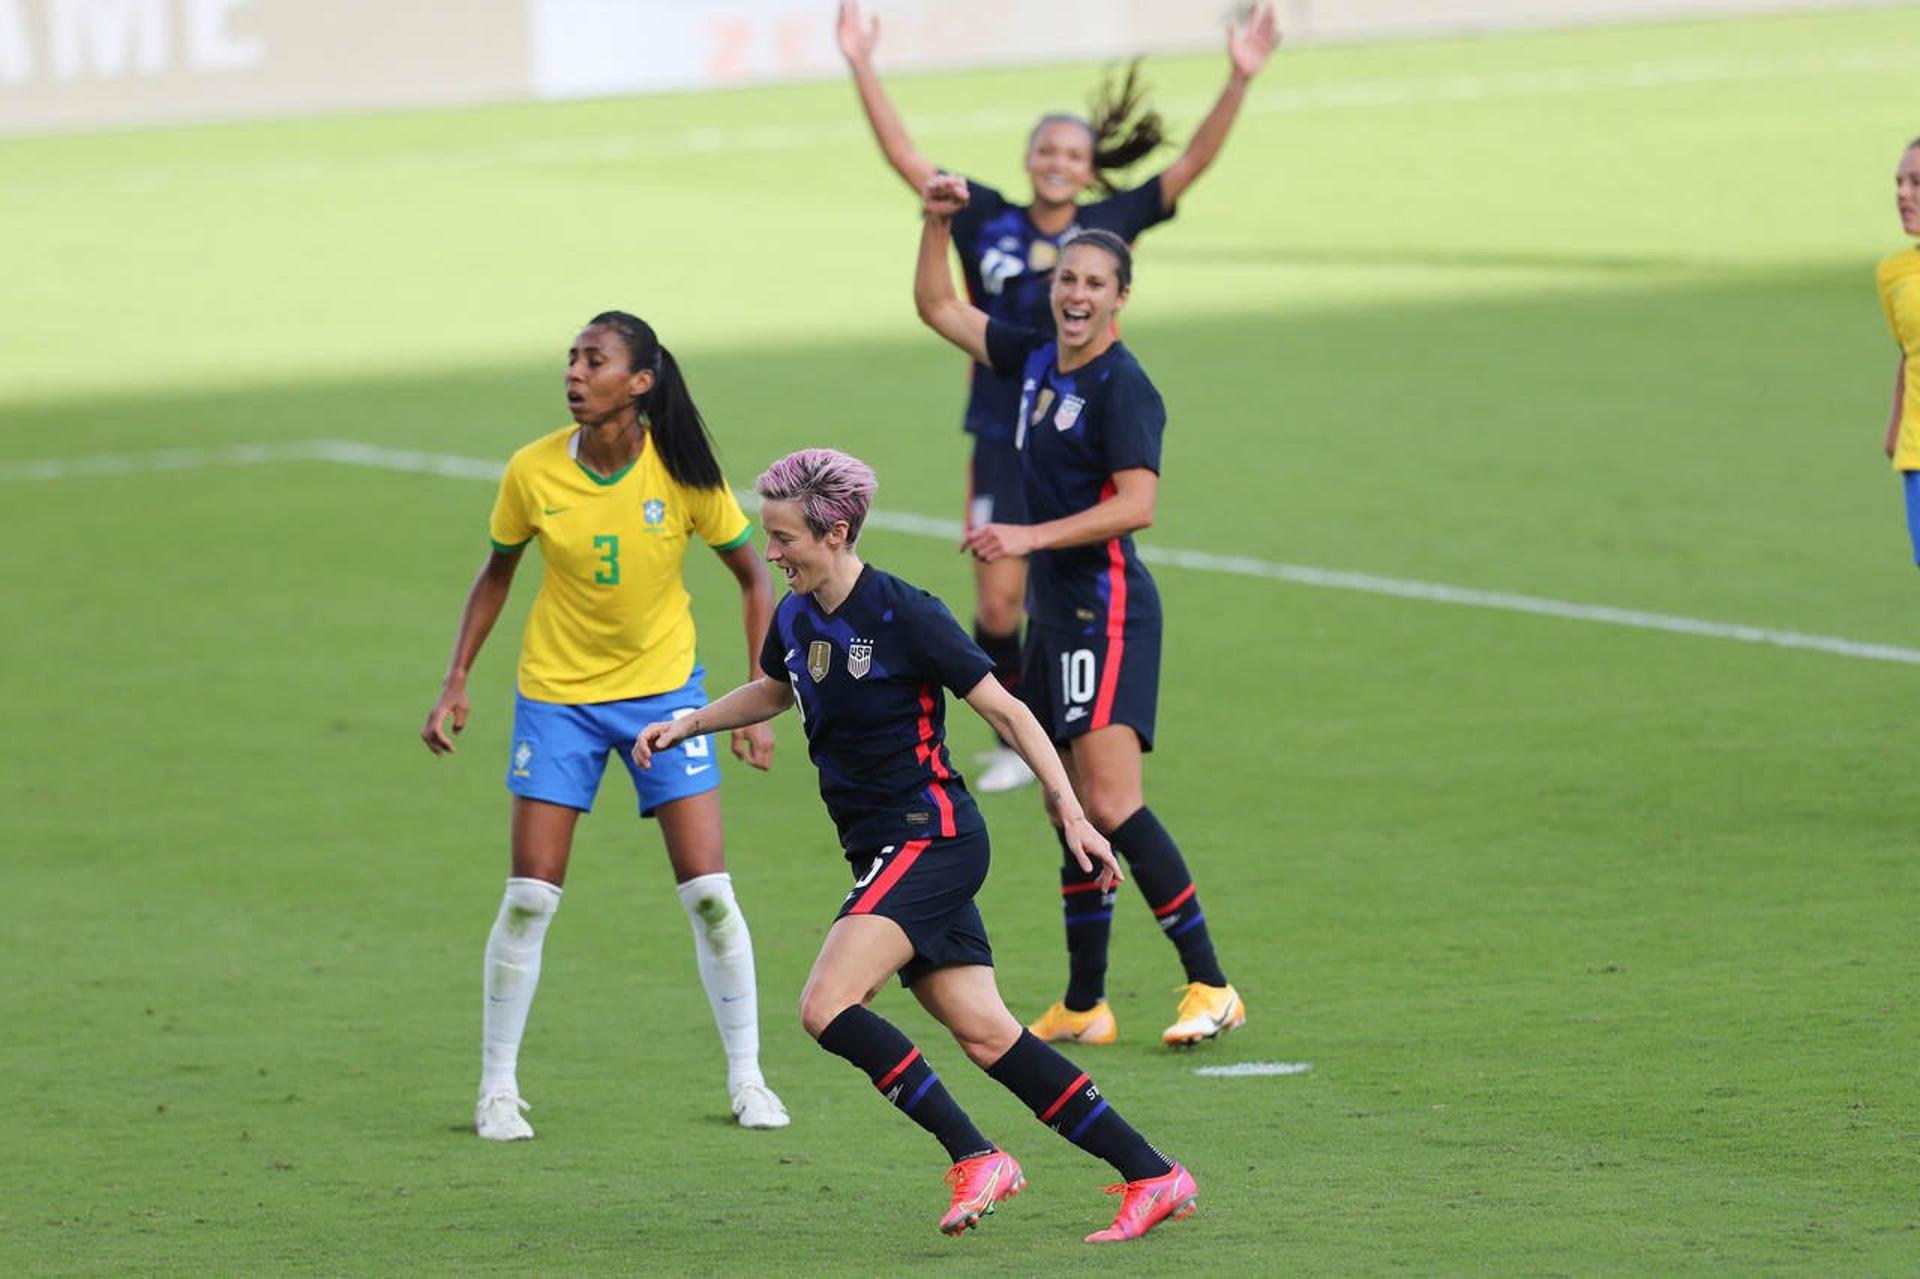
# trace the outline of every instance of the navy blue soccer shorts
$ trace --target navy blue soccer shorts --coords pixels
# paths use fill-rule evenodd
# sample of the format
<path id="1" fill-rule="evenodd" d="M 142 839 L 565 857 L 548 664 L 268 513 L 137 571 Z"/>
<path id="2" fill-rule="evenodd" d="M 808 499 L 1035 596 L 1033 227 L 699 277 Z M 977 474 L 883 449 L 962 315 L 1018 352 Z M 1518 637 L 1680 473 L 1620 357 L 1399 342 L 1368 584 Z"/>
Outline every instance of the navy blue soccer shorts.
<path id="1" fill-rule="evenodd" d="M 969 493 L 966 525 L 970 529 L 991 523 L 1027 524 L 1028 516 L 1022 485 L 1020 453 L 1010 442 L 987 441 L 973 435 L 969 474 Z"/>
<path id="2" fill-rule="evenodd" d="M 662 805 L 715 789 L 721 780 L 708 735 L 688 739 L 670 750 L 654 754 L 651 769 L 641 769 L 631 760 L 630 749 L 639 731 L 648 723 L 681 717 L 707 704 L 702 670 L 697 664 L 686 684 L 665 694 L 603 703 L 567 704 L 536 701 L 517 693 L 507 786 L 514 795 L 591 812 L 610 752 L 619 756 L 632 778 L 641 818 L 649 817 Z"/>
<path id="3" fill-rule="evenodd" d="M 1017 691 L 1057 746 L 1094 730 L 1118 723 L 1134 729 L 1144 753 L 1153 749 L 1161 636 L 1157 625 L 1128 628 L 1119 635 L 1083 634 L 1030 621 L 1024 643 L 1021 680 Z"/>
<path id="4" fill-rule="evenodd" d="M 991 856 L 988 834 L 983 830 L 957 837 L 913 840 L 883 847 L 870 856 L 848 855 L 855 881 L 836 917 L 875 915 L 890 919 L 902 929 L 915 949 L 912 959 L 900 970 L 901 985 L 910 987 L 918 977 L 938 967 L 969 965 L 992 966 L 992 955 L 985 928 L 974 899 L 985 880 Z"/>

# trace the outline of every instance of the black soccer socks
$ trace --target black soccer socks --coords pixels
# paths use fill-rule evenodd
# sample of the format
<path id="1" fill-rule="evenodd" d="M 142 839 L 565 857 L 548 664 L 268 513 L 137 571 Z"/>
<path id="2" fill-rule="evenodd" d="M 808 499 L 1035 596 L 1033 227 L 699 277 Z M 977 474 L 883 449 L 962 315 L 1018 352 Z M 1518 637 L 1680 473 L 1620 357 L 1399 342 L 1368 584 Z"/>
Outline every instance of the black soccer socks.
<path id="1" fill-rule="evenodd" d="M 1149 809 L 1143 806 L 1110 833 L 1110 843 L 1125 856 L 1128 867 L 1161 928 L 1178 950 L 1188 981 L 1218 987 L 1227 985 L 1212 944 L 1190 872 L 1174 839 Z"/>
<path id="2" fill-rule="evenodd" d="M 916 1047 L 896 1027 L 861 1005 L 852 1005 L 841 1012 L 819 1035 L 819 1045 L 864 1070 L 887 1100 L 940 1140 L 953 1163 L 997 1148 L 982 1135 L 966 1113 L 955 1102 Z"/>
<path id="3" fill-rule="evenodd" d="M 1163 1176 L 1173 1165 L 1114 1110 L 1083 1070 L 1030 1032 L 1023 1030 L 1013 1046 L 986 1070 L 988 1074 L 1016 1095 L 1042 1122 L 1086 1152 L 1111 1164 L 1128 1182 Z"/>
<path id="4" fill-rule="evenodd" d="M 1102 892 L 1098 884 L 1099 868 L 1084 872 L 1078 866 L 1059 827 L 1054 830 L 1063 852 L 1061 887 L 1070 973 L 1064 1004 L 1070 1010 L 1082 1013 L 1093 1009 L 1104 996 L 1104 982 L 1108 964 L 1108 951 L 1115 894 L 1111 889 Z"/>

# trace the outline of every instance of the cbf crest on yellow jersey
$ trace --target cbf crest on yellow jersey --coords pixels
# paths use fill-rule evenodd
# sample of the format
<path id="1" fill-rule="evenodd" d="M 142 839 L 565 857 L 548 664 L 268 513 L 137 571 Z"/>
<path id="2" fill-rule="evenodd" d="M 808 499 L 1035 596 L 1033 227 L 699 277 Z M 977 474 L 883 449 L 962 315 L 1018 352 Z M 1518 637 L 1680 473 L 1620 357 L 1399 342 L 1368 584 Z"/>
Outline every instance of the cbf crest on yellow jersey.
<path id="1" fill-rule="evenodd" d="M 1892 334 L 1907 362 L 1893 467 L 1902 471 L 1920 470 L 1920 249 L 1910 249 L 1882 259 L 1875 274 L 1880 297 Z"/>
<path id="2" fill-rule="evenodd" d="M 682 486 L 669 476 L 649 436 L 638 459 L 614 477 L 597 476 L 578 461 L 578 427 L 568 426 L 518 450 L 508 463 L 491 516 L 490 535 L 496 550 L 514 551 L 537 539 L 545 565 L 544 582 L 527 619 L 518 672 L 519 691 L 532 700 L 577 704 L 603 702 L 660 694 L 686 684 L 695 664 L 695 630 L 680 566 L 693 534 L 719 552 L 747 542 L 752 526 L 728 487 L 702 491 Z"/>

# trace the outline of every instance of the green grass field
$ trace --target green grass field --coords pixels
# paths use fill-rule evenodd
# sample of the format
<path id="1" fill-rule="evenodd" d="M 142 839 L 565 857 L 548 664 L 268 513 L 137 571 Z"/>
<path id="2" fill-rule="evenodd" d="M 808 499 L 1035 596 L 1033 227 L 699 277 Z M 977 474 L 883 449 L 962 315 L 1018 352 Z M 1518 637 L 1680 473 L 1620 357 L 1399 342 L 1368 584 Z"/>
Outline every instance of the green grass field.
<path id="1" fill-rule="evenodd" d="M 881 999 L 981 1121 L 1026 1161 L 1033 1188 L 971 1238 L 940 1239 L 940 1151 L 803 1035 L 791 1008 L 845 876 L 791 720 L 771 776 L 728 767 L 730 861 L 757 938 L 767 1070 L 795 1117 L 776 1135 L 731 1127 L 714 1039 L 657 834 L 636 825 L 616 771 L 578 845 L 521 1066 L 539 1140 L 497 1148 L 471 1136 L 480 954 L 507 862 L 503 771 L 524 579 L 475 679 L 475 718 L 455 760 L 432 760 L 416 738 L 486 534 L 484 481 L 303 459 L 151 469 L 152 451 L 336 439 L 492 461 L 562 421 L 561 352 L 583 318 L 611 305 L 648 315 L 680 356 L 738 483 L 788 448 L 831 442 L 875 462 L 887 511 L 959 516 L 961 367 L 911 315 L 914 202 L 877 160 L 843 83 L 740 93 L 0 142 L 6 306 L 0 308 L 0 495 L 6 503 L 6 767 L 0 771 L 7 1122 L 0 1271 L 188 1273 L 1159 1273 L 1898 1274 L 1920 1258 L 1916 802 L 1908 771 L 1920 672 L 1904 664 L 1160 567 L 1170 626 L 1150 796 L 1194 861 L 1225 963 L 1252 1006 L 1246 1030 L 1188 1056 L 1157 1047 L 1179 970 L 1135 897 L 1118 916 L 1112 988 L 1124 1040 L 1080 1055 L 1132 1120 L 1196 1169 L 1202 1212 L 1121 1251 L 1079 1243 L 1110 1212 L 1105 1171 L 1039 1127 L 896 990 Z M 1900 146 L 1920 129 L 1910 81 L 1920 10 L 1284 52 L 1259 83 L 1219 166 L 1143 245 L 1126 334 L 1171 405 L 1161 516 L 1147 544 L 1897 645 L 1916 642 L 1914 575 L 1880 446 L 1893 361 L 1870 266 L 1902 243 L 1888 183 Z M 899 80 L 892 87 L 927 152 L 1017 190 L 1023 122 L 1083 96 L 1094 67 Z M 1064 977 L 1052 842 L 1029 794 L 985 800 L 999 858 L 983 903 L 1014 1010 L 1037 1012 Z M 714 691 L 745 669 L 729 578 L 707 555 L 688 562 Z M 967 606 L 968 569 L 942 539 L 874 529 L 868 557 Z M 1184 137 L 1219 85 L 1218 58 L 1154 62 L 1154 90 Z M 1292 1077 L 1196 1078 L 1197 1064 L 1312 1062 Z M 968 716 L 956 755 L 986 744 Z"/>

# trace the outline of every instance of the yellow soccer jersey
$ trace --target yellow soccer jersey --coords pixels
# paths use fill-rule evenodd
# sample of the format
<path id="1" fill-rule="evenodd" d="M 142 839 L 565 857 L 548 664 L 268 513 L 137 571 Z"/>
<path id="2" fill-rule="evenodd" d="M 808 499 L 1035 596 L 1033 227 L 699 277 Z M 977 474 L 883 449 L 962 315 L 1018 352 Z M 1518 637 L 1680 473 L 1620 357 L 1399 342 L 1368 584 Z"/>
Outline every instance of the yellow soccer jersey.
<path id="1" fill-rule="evenodd" d="M 649 437 L 637 461 L 616 476 L 603 479 L 577 461 L 577 428 L 568 425 L 519 450 L 508 463 L 491 516 L 489 533 L 497 550 L 514 550 L 537 538 L 545 564 L 544 581 L 527 620 L 518 672 L 519 689 L 529 699 L 572 704 L 603 702 L 659 694 L 686 684 L 695 663 L 695 630 L 680 567 L 692 533 L 718 551 L 746 543 L 752 527 L 729 488 L 699 490 L 682 487 L 668 475 Z"/>
<path id="2" fill-rule="evenodd" d="M 1920 470 L 1920 247 L 1897 253 L 1882 260 L 1875 273 L 1882 305 L 1895 340 L 1906 359 L 1905 385 L 1902 391 L 1900 420 L 1893 466 L 1900 471 Z"/>

